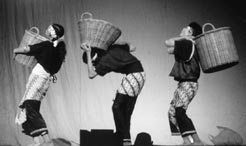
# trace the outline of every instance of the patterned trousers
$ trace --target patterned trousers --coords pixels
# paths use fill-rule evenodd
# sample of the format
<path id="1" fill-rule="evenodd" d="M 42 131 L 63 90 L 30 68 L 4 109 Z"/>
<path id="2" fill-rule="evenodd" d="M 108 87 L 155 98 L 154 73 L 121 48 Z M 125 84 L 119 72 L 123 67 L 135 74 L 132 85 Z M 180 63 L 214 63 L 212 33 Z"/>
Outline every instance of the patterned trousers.
<path id="1" fill-rule="evenodd" d="M 122 80 L 121 86 L 119 88 L 117 92 L 122 94 L 130 96 L 135 97 L 139 95 L 145 82 L 146 78 L 146 76 L 144 72 L 138 72 L 136 73 L 131 73 L 124 77 Z"/>
<path id="2" fill-rule="evenodd" d="M 180 135 L 184 137 L 184 136 L 196 133 L 196 131 L 191 119 L 186 115 L 186 111 L 188 107 L 188 106 L 191 102 L 196 94 L 198 89 L 198 83 L 194 82 L 181 82 L 178 84 L 178 88 L 175 90 L 174 94 L 174 98 L 172 99 L 168 113 L 169 120 L 170 126 L 171 131 L 172 135 Z"/>
<path id="3" fill-rule="evenodd" d="M 130 126 L 131 116 L 133 112 L 136 103 L 137 97 L 140 93 L 142 89 L 145 82 L 145 74 L 144 72 L 140 72 L 138 73 L 133 73 L 129 74 L 122 79 L 122 82 L 120 87 L 117 92 L 112 108 L 116 128 L 116 132 L 118 136 L 122 139 L 129 139 L 131 138 L 130 133 Z"/>
<path id="4" fill-rule="evenodd" d="M 48 133 L 47 127 L 45 122 L 40 112 L 39 113 L 41 101 L 44 97 L 45 96 L 50 84 L 51 79 L 50 75 L 46 77 L 38 75 L 32 72 L 29 78 L 24 95 L 21 101 L 19 106 L 22 110 L 20 114 L 21 115 L 17 115 L 17 120 L 18 122 L 18 117 L 23 117 L 23 113 L 24 111 L 25 120 L 23 120 L 18 124 L 22 124 L 23 132 L 25 134 L 33 137 L 41 135 Z"/>

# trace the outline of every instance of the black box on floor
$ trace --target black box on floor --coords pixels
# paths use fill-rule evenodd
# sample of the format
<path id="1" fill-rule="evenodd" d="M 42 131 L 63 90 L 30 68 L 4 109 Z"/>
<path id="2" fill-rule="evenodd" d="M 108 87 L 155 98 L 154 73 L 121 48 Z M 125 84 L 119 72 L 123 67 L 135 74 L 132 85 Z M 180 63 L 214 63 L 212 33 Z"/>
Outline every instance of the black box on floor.
<path id="1" fill-rule="evenodd" d="M 109 129 L 92 129 L 91 131 L 85 130 L 80 130 L 80 146 L 122 146 L 122 142 L 117 137 L 114 133 L 113 130 Z"/>

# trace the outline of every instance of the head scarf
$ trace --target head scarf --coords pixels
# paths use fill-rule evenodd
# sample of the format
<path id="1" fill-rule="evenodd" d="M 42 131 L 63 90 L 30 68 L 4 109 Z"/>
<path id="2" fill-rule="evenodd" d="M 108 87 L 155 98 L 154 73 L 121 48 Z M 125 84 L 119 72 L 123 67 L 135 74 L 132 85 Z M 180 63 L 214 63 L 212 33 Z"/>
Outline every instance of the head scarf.
<path id="1" fill-rule="evenodd" d="M 196 37 L 197 36 L 201 34 L 202 32 L 202 27 L 196 22 L 192 22 L 188 25 L 191 27 L 193 32 L 192 35 Z"/>
<path id="2" fill-rule="evenodd" d="M 54 24 L 56 23 L 52 24 L 52 26 L 54 29 L 58 38 L 61 38 L 64 34 L 64 30 L 63 26 L 59 25 L 61 24 Z"/>

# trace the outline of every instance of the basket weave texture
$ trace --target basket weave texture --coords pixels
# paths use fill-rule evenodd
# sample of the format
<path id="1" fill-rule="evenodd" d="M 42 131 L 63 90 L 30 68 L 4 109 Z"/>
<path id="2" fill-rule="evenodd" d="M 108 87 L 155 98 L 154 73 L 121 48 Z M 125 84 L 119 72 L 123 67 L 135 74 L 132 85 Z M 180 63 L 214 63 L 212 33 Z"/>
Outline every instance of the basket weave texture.
<path id="1" fill-rule="evenodd" d="M 107 50 L 109 46 L 115 42 L 120 36 L 121 34 L 121 30 L 114 25 L 106 21 L 92 18 L 92 14 L 88 12 L 82 13 L 80 21 L 78 23 L 79 28 L 80 38 L 81 43 L 86 43 L 90 44 L 91 47 L 96 47 L 100 49 Z M 87 14 L 88 18 L 85 18 Z"/>
<path id="2" fill-rule="evenodd" d="M 231 67 L 239 63 L 239 58 L 234 41 L 231 30 L 232 29 L 228 27 L 224 27 L 216 29 L 214 27 L 211 23 L 207 23 L 203 25 L 203 34 L 200 35 L 195 38 L 196 44 L 197 47 L 200 60 L 201 67 L 204 73 L 211 73 L 226 69 L 227 68 Z M 206 26 L 211 26 L 212 30 L 206 32 L 204 31 Z"/>
<path id="3" fill-rule="evenodd" d="M 28 30 L 25 30 L 24 36 L 23 37 L 21 41 L 19 46 L 20 48 L 24 47 L 28 45 L 31 45 L 39 43 L 43 41 L 45 41 L 48 39 L 40 35 L 39 34 L 39 29 L 37 27 L 33 27 Z M 18 54 L 15 58 L 15 60 L 19 63 L 28 67 L 33 68 L 37 63 L 37 61 L 34 56 L 30 56 L 23 54 Z M 33 31 L 35 30 L 36 32 Z"/>

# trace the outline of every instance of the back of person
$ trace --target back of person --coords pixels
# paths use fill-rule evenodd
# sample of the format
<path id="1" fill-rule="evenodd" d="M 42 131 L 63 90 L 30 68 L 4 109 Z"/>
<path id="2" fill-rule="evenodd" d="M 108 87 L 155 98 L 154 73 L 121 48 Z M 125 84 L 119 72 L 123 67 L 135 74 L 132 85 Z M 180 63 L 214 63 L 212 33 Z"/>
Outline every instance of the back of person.
<path id="1" fill-rule="evenodd" d="M 62 64 L 66 54 L 65 44 L 63 41 L 59 42 L 57 46 L 55 47 L 54 47 L 52 42 L 48 41 L 46 41 L 39 44 L 37 44 L 30 46 L 30 52 L 27 53 L 30 55 L 34 55 L 37 60 L 44 68 L 44 69 L 52 75 L 57 73 L 59 70 Z"/>
<path id="2" fill-rule="evenodd" d="M 111 69 L 108 70 L 119 73 L 126 74 L 137 72 L 142 72 L 143 70 L 143 69 L 142 65 L 138 59 L 129 52 L 129 46 L 127 45 L 111 45 L 104 56 L 100 59 L 100 62 L 96 65 L 96 69 L 98 68 L 102 68 L 101 66 L 107 67 Z"/>

